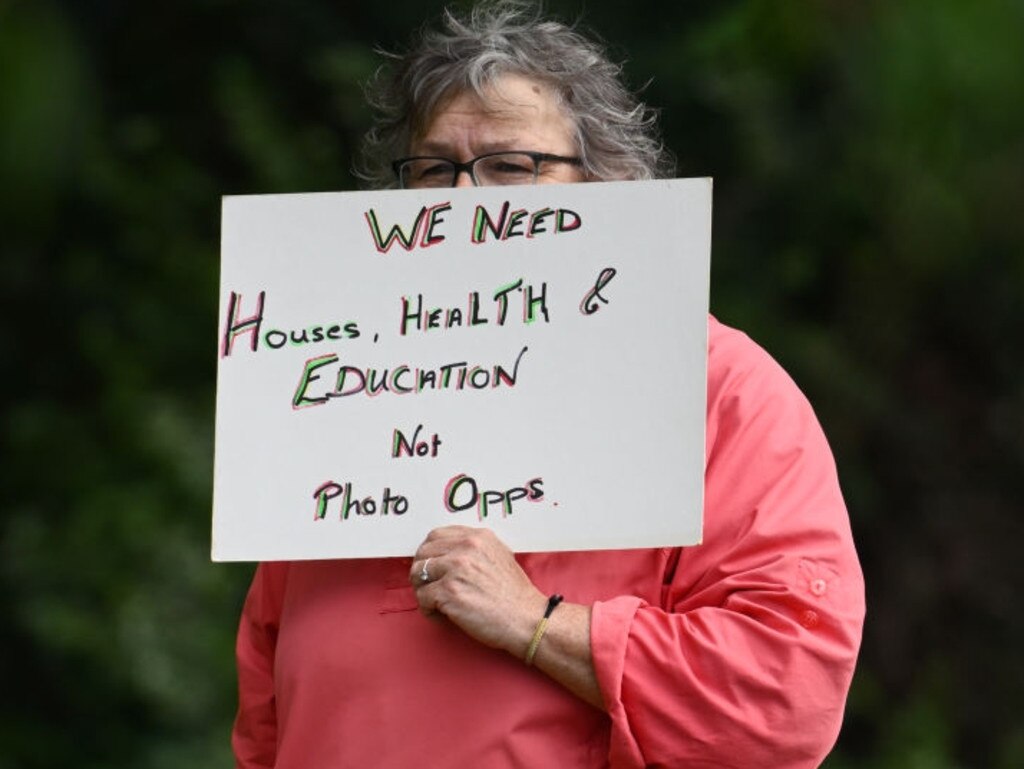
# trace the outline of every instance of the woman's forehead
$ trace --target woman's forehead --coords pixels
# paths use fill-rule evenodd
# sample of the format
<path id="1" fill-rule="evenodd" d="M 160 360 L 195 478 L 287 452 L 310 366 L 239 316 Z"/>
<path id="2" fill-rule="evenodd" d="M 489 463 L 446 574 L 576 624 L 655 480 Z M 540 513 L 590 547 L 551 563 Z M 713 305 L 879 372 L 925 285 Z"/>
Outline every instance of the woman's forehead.
<path id="1" fill-rule="evenodd" d="M 422 128 L 413 135 L 413 143 L 421 143 L 436 134 L 476 129 L 484 131 L 513 133 L 524 130 L 555 131 L 560 133 L 569 128 L 569 120 L 556 93 L 545 83 L 523 75 L 507 74 L 498 77 L 488 83 L 478 92 L 472 89 L 461 89 L 447 95 L 421 124 Z"/>

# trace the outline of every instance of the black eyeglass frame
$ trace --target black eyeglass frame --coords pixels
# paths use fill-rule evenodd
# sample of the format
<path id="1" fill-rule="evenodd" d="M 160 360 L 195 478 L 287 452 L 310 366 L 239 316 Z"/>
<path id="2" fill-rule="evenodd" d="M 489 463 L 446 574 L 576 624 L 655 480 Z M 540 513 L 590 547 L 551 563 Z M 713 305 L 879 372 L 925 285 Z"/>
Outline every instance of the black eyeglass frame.
<path id="1" fill-rule="evenodd" d="M 400 158 L 392 162 L 391 167 L 403 189 L 402 166 L 413 161 L 431 160 L 442 161 L 452 165 L 452 175 L 449 187 L 454 187 L 460 174 L 466 172 L 474 186 L 481 186 L 475 175 L 475 166 L 479 161 L 494 157 L 505 155 L 521 155 L 530 157 L 533 162 L 533 175 L 531 184 L 536 184 L 539 175 L 541 162 L 555 162 L 564 163 L 578 167 L 582 165 L 582 159 L 578 157 L 570 157 L 547 153 L 524 150 L 507 150 L 482 154 L 464 163 L 440 156 L 412 156 Z"/>

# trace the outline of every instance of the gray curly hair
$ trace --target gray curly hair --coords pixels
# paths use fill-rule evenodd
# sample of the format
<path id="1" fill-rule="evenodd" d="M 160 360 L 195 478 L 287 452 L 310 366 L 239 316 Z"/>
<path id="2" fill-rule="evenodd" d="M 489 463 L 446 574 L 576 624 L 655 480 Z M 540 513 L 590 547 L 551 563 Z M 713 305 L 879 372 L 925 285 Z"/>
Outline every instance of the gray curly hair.
<path id="1" fill-rule="evenodd" d="M 621 81 L 622 67 L 608 60 L 602 46 L 562 23 L 544 18 L 538 5 L 520 0 L 483 0 L 465 17 L 449 9 L 442 14 L 443 30 L 423 29 L 405 54 L 383 54 L 391 60 L 367 84 L 367 99 L 377 113 L 375 125 L 366 133 L 356 174 L 375 189 L 397 186 L 390 162 L 408 152 L 412 139 L 427 128 L 437 109 L 451 96 L 466 90 L 483 97 L 489 84 L 504 74 L 519 74 L 545 84 L 556 94 L 575 129 L 575 138 L 585 177 L 596 180 L 616 180 L 666 178 L 674 173 L 674 160 L 659 139 L 656 111 L 639 101 Z"/>

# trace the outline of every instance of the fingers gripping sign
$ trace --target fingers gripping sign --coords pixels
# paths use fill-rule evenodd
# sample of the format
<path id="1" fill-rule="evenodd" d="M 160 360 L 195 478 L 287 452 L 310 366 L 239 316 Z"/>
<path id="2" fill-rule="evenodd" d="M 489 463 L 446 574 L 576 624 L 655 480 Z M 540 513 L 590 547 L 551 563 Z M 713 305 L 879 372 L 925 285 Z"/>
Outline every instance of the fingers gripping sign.
<path id="1" fill-rule="evenodd" d="M 481 643 L 521 656 L 527 647 L 538 616 L 544 612 L 546 598 L 532 583 L 515 559 L 514 555 L 490 529 L 450 526 L 432 530 L 416 552 L 410 571 L 410 581 L 414 588 L 421 612 L 428 615 L 439 612 L 464 632 Z"/>

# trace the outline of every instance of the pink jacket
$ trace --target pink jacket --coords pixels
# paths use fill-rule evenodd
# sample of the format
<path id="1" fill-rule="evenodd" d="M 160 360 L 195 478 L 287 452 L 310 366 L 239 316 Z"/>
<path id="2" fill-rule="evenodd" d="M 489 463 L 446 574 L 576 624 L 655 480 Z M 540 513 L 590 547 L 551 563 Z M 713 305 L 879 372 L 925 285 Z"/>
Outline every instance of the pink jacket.
<path id="1" fill-rule="evenodd" d="M 858 648 L 864 611 L 863 583 L 830 451 L 808 403 L 782 369 L 745 336 L 710 319 L 704 545 L 647 550 L 525 554 L 516 557 L 541 591 L 593 606 L 591 637 L 594 662 L 607 713 L 589 706 L 510 655 L 480 646 L 445 621 L 421 616 L 408 581 L 409 558 L 269 563 L 259 566 L 244 608 L 237 644 L 240 704 L 232 740 L 238 764 L 242 768 L 413 767 L 751 767 L 816 768 L 836 739 Z"/>

